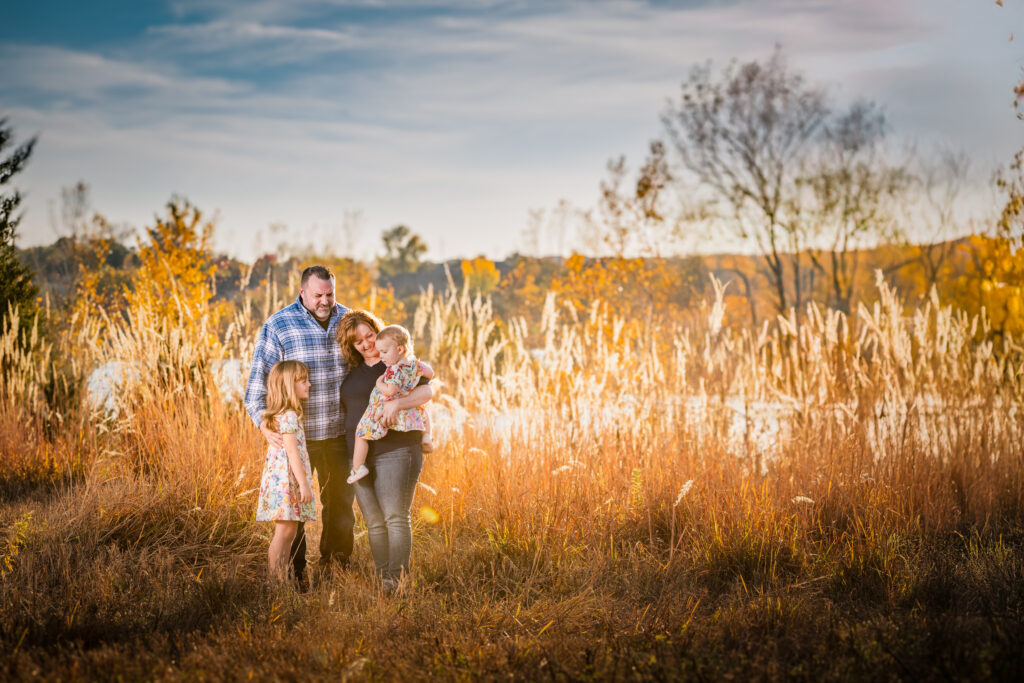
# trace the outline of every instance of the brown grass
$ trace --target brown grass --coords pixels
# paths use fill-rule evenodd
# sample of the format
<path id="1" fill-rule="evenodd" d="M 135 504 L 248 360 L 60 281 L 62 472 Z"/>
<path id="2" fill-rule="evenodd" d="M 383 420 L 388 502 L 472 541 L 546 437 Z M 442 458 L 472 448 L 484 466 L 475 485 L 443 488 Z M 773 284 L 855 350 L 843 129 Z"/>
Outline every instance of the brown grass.
<path id="1" fill-rule="evenodd" d="M 240 407 L 222 402 L 211 367 L 220 357 L 248 357 L 260 308 L 271 309 L 271 294 L 242 308 L 226 335 L 205 329 L 196 310 L 189 336 L 139 312 L 130 324 L 105 320 L 106 336 L 86 343 L 93 321 L 79 321 L 56 342 L 72 379 L 103 360 L 130 360 L 141 378 L 124 396 L 121 417 L 107 420 L 74 404 L 46 407 L 20 399 L 39 388 L 37 380 L 8 385 L 0 409 L 0 515 L 4 529 L 0 547 L 0 675 L 6 678 L 107 679 L 569 678 L 658 679 L 687 677 L 911 679 L 1009 677 L 1022 669 L 1024 594 L 1022 357 L 1012 342 L 995 349 L 974 339 L 979 324 L 933 302 L 906 319 L 894 294 L 883 288 L 880 304 L 853 317 L 812 309 L 752 333 L 720 328 L 721 301 L 711 301 L 692 321 L 633 328 L 603 305 L 579 318 L 550 298 L 540 328 L 494 318 L 488 303 L 461 292 L 425 293 L 412 326 L 422 358 L 433 362 L 441 379 L 434 417 L 444 437 L 426 465 L 417 494 L 413 579 L 402 596 L 384 599 L 373 586 L 365 537 L 358 538 L 355 568 L 323 579 L 308 595 L 272 588 L 264 581 L 268 529 L 251 522 L 264 447 Z M 783 428 L 764 437 L 756 411 L 768 402 L 782 412 Z M 7 363 L 27 377 L 42 353 Z"/>

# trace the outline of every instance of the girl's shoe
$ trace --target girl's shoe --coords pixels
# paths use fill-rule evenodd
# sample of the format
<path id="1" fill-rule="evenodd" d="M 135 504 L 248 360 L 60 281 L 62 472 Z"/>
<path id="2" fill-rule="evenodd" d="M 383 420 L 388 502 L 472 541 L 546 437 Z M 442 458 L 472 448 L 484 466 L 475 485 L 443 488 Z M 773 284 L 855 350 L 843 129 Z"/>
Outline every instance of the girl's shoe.
<path id="1" fill-rule="evenodd" d="M 347 479 L 347 484 L 353 484 L 359 480 L 363 478 L 369 474 L 368 468 L 364 465 L 360 465 L 359 467 L 351 471 L 350 475 Z"/>

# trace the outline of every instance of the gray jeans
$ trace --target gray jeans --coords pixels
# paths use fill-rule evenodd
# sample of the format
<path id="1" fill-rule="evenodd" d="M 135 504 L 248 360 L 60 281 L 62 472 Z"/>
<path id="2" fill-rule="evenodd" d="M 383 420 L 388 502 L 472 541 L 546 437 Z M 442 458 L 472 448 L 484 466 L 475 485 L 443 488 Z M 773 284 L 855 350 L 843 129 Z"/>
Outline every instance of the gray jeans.
<path id="1" fill-rule="evenodd" d="M 383 578 L 396 579 L 409 569 L 412 539 L 410 511 L 419 475 L 422 469 L 422 453 L 420 444 L 416 443 L 387 452 L 371 454 L 366 461 L 371 473 L 355 484 L 357 501 L 367 526 L 370 548 L 378 574 Z"/>

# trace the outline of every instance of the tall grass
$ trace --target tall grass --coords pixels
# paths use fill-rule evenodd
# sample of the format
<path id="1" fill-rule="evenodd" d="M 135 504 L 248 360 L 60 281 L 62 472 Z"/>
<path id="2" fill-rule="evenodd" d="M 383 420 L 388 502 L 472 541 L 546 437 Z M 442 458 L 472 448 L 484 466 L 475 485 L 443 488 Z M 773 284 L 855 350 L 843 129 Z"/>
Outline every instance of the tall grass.
<path id="1" fill-rule="evenodd" d="M 460 677 L 476 676 L 656 678 L 698 675 L 890 677 L 1008 675 L 1020 666 L 1022 604 L 1022 375 L 1024 360 L 1014 343 L 977 342 L 978 321 L 931 301 L 907 319 L 895 293 L 880 283 L 880 302 L 851 316 L 811 307 L 750 332 L 722 327 L 722 292 L 687 320 L 638 324 L 617 317 L 610 301 L 581 316 L 549 296 L 536 329 L 524 319 L 496 320 L 489 302 L 463 291 L 425 292 L 412 325 L 419 355 L 434 364 L 440 377 L 434 411 L 440 449 L 428 459 L 417 492 L 413 576 L 406 594 L 389 601 L 376 593 L 362 535 L 355 570 L 324 578 L 309 595 L 271 589 L 263 582 L 267 530 L 251 522 L 264 446 L 237 401 L 224 401 L 216 371 L 224 357 L 248 358 L 262 316 L 281 303 L 269 289 L 244 304 L 225 332 L 211 329 L 198 309 L 175 324 L 136 310 L 129 319 L 76 320 L 57 342 L 75 362 L 62 367 L 69 385 L 80 385 L 87 369 L 112 360 L 132 368 L 116 419 L 90 411 L 82 402 L 61 406 L 64 429 L 47 428 L 46 406 L 17 399 L 39 387 L 33 368 L 52 359 L 43 348 L 19 356 L 5 344 L 0 366 L 18 368 L 0 406 L 4 463 L 51 461 L 64 476 L 38 477 L 19 487 L 4 481 L 0 644 L 6 676 L 105 677 Z"/>

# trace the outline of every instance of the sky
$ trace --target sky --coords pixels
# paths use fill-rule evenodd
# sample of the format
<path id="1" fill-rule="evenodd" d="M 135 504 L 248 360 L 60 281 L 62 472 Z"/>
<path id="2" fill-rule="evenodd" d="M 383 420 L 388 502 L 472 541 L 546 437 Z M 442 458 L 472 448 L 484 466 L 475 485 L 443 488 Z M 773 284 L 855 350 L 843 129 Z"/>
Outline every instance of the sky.
<path id="1" fill-rule="evenodd" d="M 623 154 L 635 166 L 642 162 L 649 140 L 665 135 L 659 117 L 694 65 L 766 58 L 781 44 L 790 66 L 824 87 L 837 106 L 865 97 L 885 107 L 892 136 L 924 150 L 945 146 L 968 153 L 982 202 L 993 170 L 1024 144 L 1024 123 L 1014 116 L 1012 88 L 1024 74 L 1024 0 L 960 0 L 622 0 L 565 1 L 487 0 L 294 0 L 287 2 L 215 0 L 53 2 L 40 0 L 5 7 L 0 27 L 0 111 L 20 141 L 37 134 L 39 140 L 28 167 L 13 182 L 26 195 L 18 245 L 49 244 L 59 236 L 60 189 L 85 181 L 95 210 L 114 222 L 144 228 L 173 195 L 184 196 L 216 219 L 215 246 L 233 256 L 249 260 L 283 242 L 367 259 L 379 251 L 382 231 L 405 223 L 428 243 L 427 259 L 506 255 L 526 248 L 531 211 L 551 215 L 562 200 L 584 209 L 595 205 L 608 160 Z M 587 248 L 581 237 L 558 230 L 552 217 L 532 248 L 548 253 Z M 697 249 L 729 248 L 711 234 L 698 237 Z"/>

